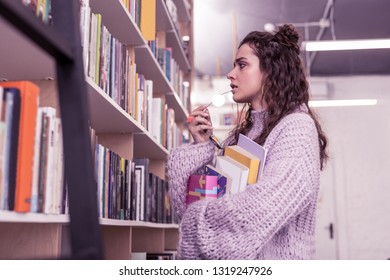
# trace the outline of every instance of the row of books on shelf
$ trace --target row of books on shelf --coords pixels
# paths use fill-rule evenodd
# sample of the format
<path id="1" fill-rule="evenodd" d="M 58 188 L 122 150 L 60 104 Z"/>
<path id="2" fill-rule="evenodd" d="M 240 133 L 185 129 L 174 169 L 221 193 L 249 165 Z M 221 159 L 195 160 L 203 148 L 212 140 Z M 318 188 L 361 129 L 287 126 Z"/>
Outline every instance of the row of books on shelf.
<path id="1" fill-rule="evenodd" d="M 51 107 L 39 107 L 39 88 L 34 84 L 28 81 L 0 82 L 0 210 L 53 214 L 68 214 L 67 187 L 64 175 L 64 157 L 61 119 L 57 117 L 56 109 Z M 91 145 L 95 162 L 95 175 L 101 218 L 111 218 L 166 223 L 170 223 L 176 221 L 169 203 L 167 182 L 149 172 L 149 159 L 138 159 L 130 160 L 122 158 L 112 151 L 98 144 L 96 134 L 91 127 Z"/>
<path id="2" fill-rule="evenodd" d="M 52 21 L 51 0 L 22 0 L 22 3 L 26 6 L 40 19 L 45 23 L 51 25 Z"/>
<path id="3" fill-rule="evenodd" d="M 102 23 L 102 15 L 92 13 L 87 1 L 82 1 L 80 16 L 84 61 L 87 74 L 96 84 L 137 121 L 156 138 L 158 142 L 169 149 L 181 143 L 182 133 L 177 127 L 175 123 L 174 110 L 168 107 L 161 97 L 153 97 L 153 81 L 146 79 L 144 75 L 136 72 L 137 66 L 131 57 L 129 49 L 126 45 L 121 43 L 109 33 L 106 27 Z M 188 98 L 188 87 L 183 87 L 181 95 L 185 94 L 186 105 Z M 180 82 L 182 85 L 182 78 Z"/>
<path id="4" fill-rule="evenodd" d="M 55 108 L 47 107 L 38 107 L 39 101 L 39 88 L 31 82 L 23 81 L 14 82 L 0 82 L 0 108 L 1 114 L 0 129 L 0 210 L 13 210 L 19 212 L 34 212 L 58 214 L 64 212 L 63 205 L 64 179 L 63 162 L 62 127 L 61 120 L 57 117 Z"/>
<path id="5" fill-rule="evenodd" d="M 112 35 L 103 23 L 102 15 L 91 12 L 88 0 L 83 0 L 80 12 L 81 41 L 82 43 L 84 64 L 87 76 L 89 77 L 111 97 L 127 112 L 132 116 L 136 115 L 136 106 L 135 102 L 138 91 L 142 90 L 138 80 L 138 75 L 144 75 L 141 73 L 137 73 L 137 67 L 134 56 L 131 50 L 131 46 L 124 44 Z M 183 85 L 183 73 L 179 68 L 172 56 L 172 49 L 167 47 L 158 47 L 156 39 L 150 45 L 153 53 L 163 72 L 174 88 L 182 102 L 187 104 L 188 96 L 188 88 Z M 148 25 L 153 24 L 147 21 Z M 155 18 L 155 10 L 153 14 Z"/>
<path id="6" fill-rule="evenodd" d="M 225 146 L 223 155 L 216 156 L 215 165 L 207 164 L 203 170 L 201 170 L 201 174 L 194 174 L 190 176 L 188 183 L 186 202 L 187 204 L 204 199 L 214 199 L 219 198 L 227 194 L 234 194 L 244 190 L 249 184 L 253 184 L 260 180 L 266 160 L 267 150 L 259 144 L 240 133 L 237 145 Z"/>
<path id="7" fill-rule="evenodd" d="M 131 260 L 176 260 L 177 258 L 177 252 L 175 251 L 166 251 L 158 253 L 144 252 L 132 252 L 131 255 Z M 121 275 L 133 275 L 125 268 L 120 271 Z"/>
<path id="8" fill-rule="evenodd" d="M 97 182 L 99 213 L 101 218 L 105 218 L 151 222 L 160 223 L 173 223 L 177 222 L 176 217 L 173 213 L 168 194 L 168 182 L 162 179 L 149 171 L 149 158 L 142 158 L 130 160 L 124 158 L 100 144 L 96 143 L 94 156 L 96 180 Z"/>

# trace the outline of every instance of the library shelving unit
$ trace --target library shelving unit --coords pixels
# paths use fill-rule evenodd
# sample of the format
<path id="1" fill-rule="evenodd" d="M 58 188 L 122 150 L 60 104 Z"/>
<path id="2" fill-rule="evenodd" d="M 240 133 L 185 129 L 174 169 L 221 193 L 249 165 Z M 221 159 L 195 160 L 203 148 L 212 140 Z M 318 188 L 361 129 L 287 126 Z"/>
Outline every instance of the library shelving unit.
<path id="1" fill-rule="evenodd" d="M 63 1 L 52 0 L 53 26 L 47 26 L 38 19 L 20 1 L 10 0 L 0 0 L 0 32 L 2 39 L 0 46 L 0 79 L 15 80 L 31 80 L 41 87 L 41 101 L 58 106 L 63 124 L 63 131 L 65 162 L 65 176 L 69 190 L 69 215 L 54 215 L 34 213 L 18 213 L 10 211 L 0 211 L 0 259 L 74 258 L 79 259 L 130 259 L 132 252 L 162 253 L 166 251 L 176 250 L 178 238 L 178 225 L 102 218 L 98 217 L 96 193 L 94 192 L 93 171 L 89 126 L 95 130 L 100 143 L 126 159 L 146 157 L 150 160 L 149 171 L 165 180 L 167 148 L 156 141 L 154 137 L 84 74 L 79 24 L 79 0 Z M 183 102 L 165 75 L 138 27 L 121 0 L 89 0 L 91 11 L 102 15 L 102 21 L 112 35 L 132 49 L 138 72 L 153 81 L 153 96 L 160 97 L 175 111 L 175 121 L 178 127 L 184 128 L 189 109 L 189 102 Z M 188 55 L 184 50 L 181 39 L 183 35 L 192 35 L 191 8 L 192 0 L 174 0 L 179 14 L 179 24 L 174 24 L 164 0 L 156 0 L 156 28 L 160 44 L 172 48 L 172 55 L 183 72 L 185 81 L 192 81 L 192 44 Z"/>

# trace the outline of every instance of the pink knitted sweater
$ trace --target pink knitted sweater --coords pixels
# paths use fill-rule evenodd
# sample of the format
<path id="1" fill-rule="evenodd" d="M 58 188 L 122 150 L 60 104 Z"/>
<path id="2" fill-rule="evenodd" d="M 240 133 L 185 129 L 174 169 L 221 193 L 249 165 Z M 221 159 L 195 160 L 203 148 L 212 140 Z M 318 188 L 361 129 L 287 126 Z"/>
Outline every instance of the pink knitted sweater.
<path id="1" fill-rule="evenodd" d="M 170 187 L 169 194 L 175 210 L 180 219 L 180 237 L 178 249 L 178 256 L 183 259 L 312 259 L 315 255 L 315 232 L 316 209 L 320 180 L 320 166 L 318 134 L 314 122 L 308 114 L 305 106 L 282 119 L 269 135 L 264 145 L 268 152 L 263 174 L 257 183 L 250 185 L 242 192 L 213 200 L 194 202 L 187 207 L 185 202 L 187 181 L 190 175 L 195 173 L 206 164 L 211 163 L 214 157 L 214 147 L 211 142 L 183 145 L 173 150 L 168 157 L 168 175 Z M 262 131 L 265 111 L 251 113 L 255 124 L 247 136 L 252 139 Z"/>

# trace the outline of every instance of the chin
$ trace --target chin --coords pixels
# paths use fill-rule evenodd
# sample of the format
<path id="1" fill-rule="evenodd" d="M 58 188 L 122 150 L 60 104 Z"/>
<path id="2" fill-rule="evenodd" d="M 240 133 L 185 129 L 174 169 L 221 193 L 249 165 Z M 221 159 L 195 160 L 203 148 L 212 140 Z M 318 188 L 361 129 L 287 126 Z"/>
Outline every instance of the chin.
<path id="1" fill-rule="evenodd" d="M 241 100 L 239 97 L 233 96 L 233 101 L 237 103 L 246 103 L 246 101 L 241 98 Z"/>

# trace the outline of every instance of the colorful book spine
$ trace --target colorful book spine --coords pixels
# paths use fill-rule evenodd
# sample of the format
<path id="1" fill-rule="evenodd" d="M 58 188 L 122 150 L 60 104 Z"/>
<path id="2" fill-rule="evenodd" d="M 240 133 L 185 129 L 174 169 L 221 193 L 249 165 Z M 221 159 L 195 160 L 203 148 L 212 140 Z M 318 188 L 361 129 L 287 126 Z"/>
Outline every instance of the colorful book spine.
<path id="1" fill-rule="evenodd" d="M 205 173 L 206 175 L 217 176 L 218 190 L 218 198 L 222 197 L 224 195 L 228 192 L 229 194 L 230 190 L 231 178 L 229 177 L 221 171 L 210 165 L 206 165 L 205 169 Z"/>

